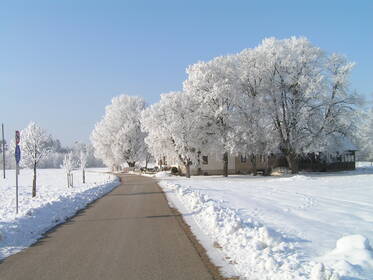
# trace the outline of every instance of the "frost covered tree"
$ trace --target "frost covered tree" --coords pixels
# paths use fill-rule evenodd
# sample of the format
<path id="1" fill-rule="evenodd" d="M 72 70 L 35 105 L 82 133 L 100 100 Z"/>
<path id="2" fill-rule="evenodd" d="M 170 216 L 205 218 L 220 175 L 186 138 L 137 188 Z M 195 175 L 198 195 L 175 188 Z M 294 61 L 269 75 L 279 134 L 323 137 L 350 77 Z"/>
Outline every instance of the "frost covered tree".
<path id="1" fill-rule="evenodd" d="M 372 164 L 373 160 L 373 110 L 372 108 L 362 113 L 361 119 L 359 127 L 359 132 L 358 139 L 360 150 L 360 154 L 362 154 L 362 158 L 371 162 Z"/>
<path id="2" fill-rule="evenodd" d="M 67 185 L 68 187 L 73 186 L 72 177 L 72 172 L 74 169 L 76 165 L 76 161 L 74 158 L 73 152 L 68 152 L 70 153 L 65 154 L 62 166 L 60 167 L 62 168 L 66 171 L 67 177 Z"/>
<path id="3" fill-rule="evenodd" d="M 91 135 L 91 140 L 94 147 L 96 157 L 102 159 L 104 163 L 114 169 L 118 169 L 123 163 L 127 163 L 129 167 L 134 167 L 136 163 L 145 159 L 146 153 L 146 146 L 144 141 L 145 133 L 141 131 L 140 115 L 145 107 L 145 102 L 142 98 L 124 95 L 120 95 L 112 99 L 112 103 L 106 107 L 105 114 L 101 121 L 97 123 Z"/>
<path id="4" fill-rule="evenodd" d="M 335 54 L 330 55 L 313 45 L 305 38 L 292 38 L 281 40 L 273 38 L 266 39 L 256 48 L 245 50 L 237 54 L 218 57 L 206 62 L 199 62 L 186 68 L 188 76 L 183 85 L 183 92 L 165 94 L 161 96 L 161 100 L 144 111 L 141 118 L 143 132 L 141 132 L 139 116 L 144 107 L 144 102 L 127 96 L 121 96 L 114 98 L 111 105 L 107 107 L 105 116 L 96 126 L 91 137 L 97 155 L 109 166 L 119 166 L 126 161 L 130 167 L 146 156 L 146 148 L 143 140 L 146 135 L 145 142 L 154 158 L 178 159 L 185 167 L 188 177 L 190 173 L 190 165 L 197 164 L 199 151 L 217 155 L 223 159 L 223 174 L 228 177 L 228 153 L 249 155 L 255 170 L 256 156 L 266 159 L 272 153 L 282 153 L 293 173 L 298 173 L 298 158 L 310 152 L 329 152 L 331 140 L 353 135 L 355 128 L 356 95 L 349 90 L 349 76 L 353 65 L 342 56 Z"/>
<path id="5" fill-rule="evenodd" d="M 155 159 L 153 158 L 152 154 L 149 152 L 148 147 L 145 152 L 145 167 L 144 165 L 145 170 L 147 170 L 148 166 L 149 163 Z"/>
<path id="6" fill-rule="evenodd" d="M 237 64 L 239 95 L 235 104 L 234 133 L 235 137 L 233 139 L 236 152 L 249 158 L 252 164 L 254 175 L 257 171 L 256 167 L 258 156 L 267 155 L 273 152 L 278 152 L 278 145 L 277 138 L 273 132 L 272 121 L 265 107 L 265 95 L 262 93 L 264 84 L 264 80 L 262 76 L 262 69 L 261 65 L 265 57 L 259 52 L 254 49 L 247 49 L 236 55 L 237 59 Z"/>
<path id="7" fill-rule="evenodd" d="M 156 160 L 161 160 L 167 158 L 167 160 L 173 160 L 176 158 L 175 154 L 175 150 L 173 145 L 171 131 L 168 126 L 170 122 L 168 115 L 168 108 L 164 105 L 168 102 L 163 101 L 167 98 L 167 94 L 161 94 L 161 100 L 145 109 L 142 113 L 141 118 L 142 129 L 147 135 L 145 139 L 149 151 Z"/>
<path id="8" fill-rule="evenodd" d="M 168 109 L 164 104 L 165 95 L 161 95 L 161 101 L 152 105 L 144 110 L 142 113 L 141 118 L 142 129 L 147 135 L 145 138 L 145 142 L 148 148 L 148 150 L 156 160 L 162 160 L 163 163 L 166 158 L 169 161 L 176 161 L 177 157 L 175 153 L 174 145 L 172 140 L 171 131 L 168 126 L 170 120 L 167 113 Z"/>
<path id="9" fill-rule="evenodd" d="M 82 178 L 84 184 L 85 182 L 85 170 L 87 163 L 88 156 L 87 151 L 86 149 L 82 150 L 80 152 L 80 156 L 79 160 L 80 168 L 82 172 Z"/>
<path id="10" fill-rule="evenodd" d="M 228 153 L 263 154 L 281 151 L 284 155 L 293 174 L 298 172 L 298 156 L 304 153 L 318 151 L 326 151 L 330 138 L 349 135 L 354 129 L 354 110 L 355 96 L 349 89 L 348 78 L 353 65 L 342 56 L 335 54 L 329 55 L 311 44 L 307 39 L 294 37 L 280 41 L 274 38 L 265 39 L 257 48 L 245 50 L 239 54 L 216 58 L 208 62 L 199 62 L 187 68 L 188 78 L 184 83 L 184 89 L 199 105 L 199 119 L 205 124 L 201 132 L 207 136 L 209 153 L 215 153 L 220 151 L 224 152 L 224 175 L 227 175 Z"/>
<path id="11" fill-rule="evenodd" d="M 49 152 L 45 157 L 41 159 L 38 165 L 39 168 L 60 168 L 61 164 L 62 164 L 65 153 L 69 151 L 67 149 L 62 147 L 60 142 L 58 139 L 54 139 L 50 137 L 47 145 L 50 151 Z"/>
<path id="12" fill-rule="evenodd" d="M 30 168 L 32 168 L 34 172 L 32 188 L 32 197 L 36 196 L 37 167 L 40 160 L 47 156 L 50 151 L 50 136 L 39 126 L 35 122 L 31 122 L 25 129 L 21 131 L 21 137 L 20 146 L 22 154 L 21 161 L 21 165 Z"/>
<path id="13" fill-rule="evenodd" d="M 273 121 L 273 127 L 279 140 L 279 148 L 284 154 L 293 173 L 298 173 L 298 155 L 310 151 L 320 151 L 326 144 L 329 135 L 344 135 L 348 134 L 350 126 L 347 120 L 353 111 L 354 95 L 348 91 L 348 76 L 354 64 L 348 62 L 341 56 L 334 54 L 329 56 L 313 45 L 307 39 L 293 37 L 289 39 L 279 40 L 274 38 L 266 39 L 255 50 L 260 58 L 257 67 L 261 70 L 260 74 L 262 86 L 260 92 L 262 106 Z"/>
<path id="14" fill-rule="evenodd" d="M 154 156 L 160 158 L 164 157 L 171 158 L 176 158 L 180 163 L 184 165 L 186 172 L 186 177 L 190 178 L 190 165 L 197 162 L 196 157 L 200 144 L 200 137 L 198 127 L 198 115 L 196 115 L 197 105 L 185 92 L 172 92 L 170 93 L 161 95 L 161 100 L 144 111 L 142 115 L 142 125 L 145 132 L 147 132 L 146 142 L 149 146 Z"/>
<path id="15" fill-rule="evenodd" d="M 94 148 L 92 144 L 90 143 L 86 144 L 84 145 L 86 145 L 87 159 L 87 166 L 85 167 L 102 167 L 104 166 L 102 160 L 98 158 L 95 157 L 94 152 Z"/>
<path id="16" fill-rule="evenodd" d="M 112 144 L 110 135 L 104 119 L 103 119 L 97 123 L 92 133 L 90 138 L 94 149 L 94 153 L 95 157 L 101 159 L 105 165 L 113 169 L 118 169 L 121 163 L 115 162 L 113 153 L 111 147 Z"/>
<path id="17" fill-rule="evenodd" d="M 76 140 L 72 148 L 73 157 L 74 157 L 77 164 L 82 172 L 82 180 L 84 184 L 85 182 L 85 169 L 87 166 L 89 159 L 89 146 L 86 144 Z"/>
<path id="18" fill-rule="evenodd" d="M 172 132 L 172 140 L 175 151 L 180 162 L 184 165 L 186 172 L 186 177 L 190 179 L 190 168 L 192 164 L 197 165 L 198 163 L 198 152 L 203 148 L 204 140 L 201 130 L 203 127 L 198 116 L 199 105 L 194 99 L 189 97 L 189 95 L 184 92 L 177 93 L 173 93 L 168 96 L 168 102 L 169 112 L 168 116 L 170 120 L 169 124 L 169 128 Z"/>
<path id="19" fill-rule="evenodd" d="M 206 151 L 215 154 L 220 154 L 223 160 L 223 170 L 224 176 L 228 176 L 228 153 L 234 149 L 233 145 L 234 133 L 234 110 L 236 106 L 238 93 L 237 63 L 234 56 L 222 56 L 207 62 L 199 62 L 187 68 L 188 77 L 183 86 L 185 91 L 188 95 L 199 107 L 198 118 L 203 125 L 199 126 L 200 132 L 204 134 L 208 143 Z"/>

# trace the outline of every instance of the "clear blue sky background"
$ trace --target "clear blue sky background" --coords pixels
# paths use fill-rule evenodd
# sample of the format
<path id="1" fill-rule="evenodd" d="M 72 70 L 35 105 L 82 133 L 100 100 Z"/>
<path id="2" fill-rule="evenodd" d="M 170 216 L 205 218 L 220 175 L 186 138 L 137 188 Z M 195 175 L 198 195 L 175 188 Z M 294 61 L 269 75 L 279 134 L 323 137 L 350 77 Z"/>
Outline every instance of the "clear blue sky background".
<path id="1" fill-rule="evenodd" d="M 352 76 L 352 88 L 367 96 L 373 92 L 372 74 L 373 66 L 373 1 L 216 1 L 132 1 L 32 0 L 19 1 L 9 0 L 0 3 L 0 94 L 1 98 L 0 121 L 5 123 L 8 138 L 13 136 L 14 130 L 23 128 L 33 119 L 66 145 L 76 140 L 88 141 L 91 130 L 104 113 L 104 108 L 114 96 L 123 93 L 142 96 L 150 103 L 157 102 L 160 93 L 181 89 L 182 82 L 186 77 L 184 68 L 200 60 L 208 60 L 215 56 L 238 52 L 245 48 L 255 47 L 266 37 L 306 36 L 316 45 L 329 52 L 341 53 L 357 63 Z"/>

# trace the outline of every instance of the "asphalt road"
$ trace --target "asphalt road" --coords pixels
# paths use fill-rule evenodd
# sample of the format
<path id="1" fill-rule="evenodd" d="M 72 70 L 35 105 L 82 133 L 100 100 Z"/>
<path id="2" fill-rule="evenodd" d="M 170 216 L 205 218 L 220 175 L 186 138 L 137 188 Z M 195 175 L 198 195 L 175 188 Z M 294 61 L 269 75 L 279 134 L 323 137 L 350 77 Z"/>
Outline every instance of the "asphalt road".
<path id="1" fill-rule="evenodd" d="M 210 273 L 178 221 L 174 213 L 170 209 L 163 193 L 153 179 L 134 175 L 127 175 L 122 177 L 122 184 L 104 197 L 98 200 L 65 224 L 58 226 L 33 246 L 4 260 L 0 265 L 0 280 L 34 280 L 52 280 L 67 279 L 92 280 L 96 279 L 105 280 L 128 279 L 176 280 L 181 279 L 193 280 L 214 279 Z"/>

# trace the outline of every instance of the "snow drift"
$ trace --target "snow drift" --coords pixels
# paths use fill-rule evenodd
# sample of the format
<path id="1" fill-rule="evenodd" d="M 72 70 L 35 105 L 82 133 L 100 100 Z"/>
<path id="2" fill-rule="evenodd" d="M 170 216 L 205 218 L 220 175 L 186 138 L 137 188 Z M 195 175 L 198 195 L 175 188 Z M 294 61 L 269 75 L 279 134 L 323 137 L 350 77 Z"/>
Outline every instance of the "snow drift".
<path id="1" fill-rule="evenodd" d="M 305 262 L 297 249 L 297 243 L 252 219 L 243 220 L 239 215 L 237 210 L 223 206 L 225 202 L 212 199 L 206 195 L 189 187 L 161 182 L 161 186 L 165 189 L 174 191 L 177 197 L 189 211 L 192 211 L 194 219 L 202 231 L 212 239 L 216 247 L 220 248 L 223 253 L 228 264 L 232 266 L 237 273 L 245 279 L 311 279 L 315 280 L 328 279 L 339 279 L 338 274 L 332 270 L 325 267 L 314 262 Z"/>

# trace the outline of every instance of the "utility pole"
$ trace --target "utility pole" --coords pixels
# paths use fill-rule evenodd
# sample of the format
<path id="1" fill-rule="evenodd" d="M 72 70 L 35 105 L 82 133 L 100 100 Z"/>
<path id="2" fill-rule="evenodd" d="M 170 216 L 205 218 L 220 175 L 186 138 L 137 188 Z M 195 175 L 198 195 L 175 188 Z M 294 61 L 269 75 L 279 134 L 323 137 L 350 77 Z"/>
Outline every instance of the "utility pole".
<path id="1" fill-rule="evenodd" d="M 2 145 L 3 161 L 3 176 L 4 180 L 6 178 L 5 167 L 6 163 L 5 162 L 5 146 L 4 131 L 4 125 L 2 122 Z"/>

